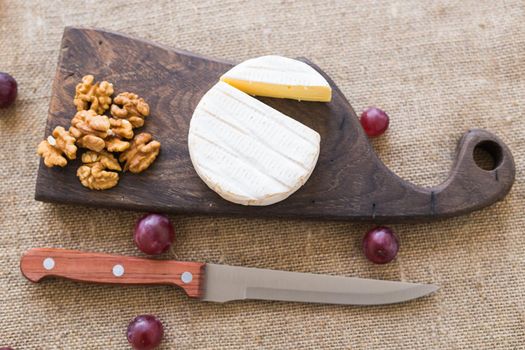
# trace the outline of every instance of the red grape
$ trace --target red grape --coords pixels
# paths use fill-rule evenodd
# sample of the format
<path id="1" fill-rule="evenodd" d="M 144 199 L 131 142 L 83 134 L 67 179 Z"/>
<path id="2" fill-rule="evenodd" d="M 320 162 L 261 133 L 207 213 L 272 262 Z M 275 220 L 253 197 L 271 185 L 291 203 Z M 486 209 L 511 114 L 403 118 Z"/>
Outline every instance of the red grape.
<path id="1" fill-rule="evenodd" d="M 394 232 L 389 227 L 376 227 L 366 233 L 363 239 L 363 250 L 366 257 L 371 261 L 377 264 L 384 264 L 389 262 L 394 259 L 397 254 L 399 247 L 399 242 Z"/>
<path id="2" fill-rule="evenodd" d="M 17 94 L 17 83 L 15 79 L 10 75 L 6 73 L 0 72 L 0 108 L 4 108 L 9 106 L 15 101 Z"/>
<path id="3" fill-rule="evenodd" d="M 175 234 L 173 226 L 169 218 L 164 215 L 158 214 L 147 214 L 138 220 L 135 226 L 134 233 L 134 241 L 138 248 L 144 253 L 152 255 L 157 255 L 165 252 L 170 248 L 175 238 Z"/>
<path id="4" fill-rule="evenodd" d="M 380 109 L 373 107 L 369 107 L 362 112 L 360 120 L 362 126 L 366 134 L 370 137 L 375 137 L 380 135 L 384 133 L 389 125 L 389 116 L 385 112 Z"/>
<path id="5" fill-rule="evenodd" d="M 131 321 L 127 329 L 127 338 L 132 347 L 137 350 L 148 350 L 155 349 L 161 343 L 164 333 L 163 326 L 159 319 L 152 315 L 140 315 Z"/>

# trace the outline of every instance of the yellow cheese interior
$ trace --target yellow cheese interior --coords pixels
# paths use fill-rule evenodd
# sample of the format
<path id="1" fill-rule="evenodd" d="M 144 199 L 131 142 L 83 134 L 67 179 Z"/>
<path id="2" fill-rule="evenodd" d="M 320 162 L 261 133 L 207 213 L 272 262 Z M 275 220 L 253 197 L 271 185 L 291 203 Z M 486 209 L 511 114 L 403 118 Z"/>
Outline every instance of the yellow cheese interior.
<path id="1" fill-rule="evenodd" d="M 243 80 L 233 79 L 226 77 L 221 77 L 221 80 L 238 89 L 250 95 L 271 97 L 276 98 L 284 98 L 293 99 L 301 101 L 308 101 L 329 102 L 331 99 L 331 88 L 327 86 L 294 86 L 274 84 L 258 82 L 254 82 Z"/>

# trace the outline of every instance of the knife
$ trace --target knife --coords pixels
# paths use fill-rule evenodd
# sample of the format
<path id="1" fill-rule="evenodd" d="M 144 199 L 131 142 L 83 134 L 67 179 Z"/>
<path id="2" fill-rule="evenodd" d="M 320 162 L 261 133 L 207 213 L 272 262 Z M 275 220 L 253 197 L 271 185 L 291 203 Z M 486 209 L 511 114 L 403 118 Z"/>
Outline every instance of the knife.
<path id="1" fill-rule="evenodd" d="M 51 276 L 86 282 L 118 284 L 161 284 L 176 285 L 182 288 L 189 297 L 214 302 L 225 302 L 234 300 L 253 299 L 335 304 L 364 305 L 373 305 L 403 302 L 430 294 L 438 289 L 436 285 L 313 274 L 193 262 L 182 262 L 171 260 L 155 260 L 115 255 L 49 248 L 36 248 L 26 251 L 21 260 L 20 267 L 23 275 L 32 282 L 38 282 L 44 278 Z"/>

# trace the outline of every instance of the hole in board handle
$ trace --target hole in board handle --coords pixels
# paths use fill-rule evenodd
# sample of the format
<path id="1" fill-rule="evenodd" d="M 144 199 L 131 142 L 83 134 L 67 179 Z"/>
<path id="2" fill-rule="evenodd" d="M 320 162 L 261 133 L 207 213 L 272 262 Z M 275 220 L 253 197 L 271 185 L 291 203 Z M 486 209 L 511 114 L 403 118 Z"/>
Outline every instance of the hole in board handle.
<path id="1" fill-rule="evenodd" d="M 475 146 L 473 153 L 473 158 L 475 162 L 478 167 L 484 170 L 489 171 L 496 169 L 501 163 L 503 159 L 503 155 L 502 150 L 500 145 L 493 141 L 482 141 Z"/>

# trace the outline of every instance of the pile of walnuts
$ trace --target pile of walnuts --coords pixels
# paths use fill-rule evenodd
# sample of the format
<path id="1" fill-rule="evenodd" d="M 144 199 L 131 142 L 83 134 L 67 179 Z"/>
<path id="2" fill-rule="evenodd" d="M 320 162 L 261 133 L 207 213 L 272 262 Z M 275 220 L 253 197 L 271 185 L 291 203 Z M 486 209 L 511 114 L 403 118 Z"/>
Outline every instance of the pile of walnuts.
<path id="1" fill-rule="evenodd" d="M 78 147 L 89 150 L 81 156 L 83 165 L 78 168 L 77 175 L 83 186 L 95 190 L 104 190 L 116 186 L 119 180 L 118 171 L 129 171 L 133 173 L 139 173 L 145 170 L 154 162 L 160 151 L 160 143 L 153 140 L 151 134 L 146 133 L 135 134 L 133 129 L 143 127 L 145 118 L 150 114 L 149 106 L 144 100 L 134 93 L 124 92 L 119 94 L 112 100 L 112 96 L 114 92 L 113 85 L 105 81 L 95 83 L 93 75 L 86 75 L 76 87 L 74 103 L 78 111 L 73 118 L 68 130 L 60 126 L 56 127 L 48 138 L 39 144 L 37 152 L 44 160 L 44 164 L 48 167 L 59 166 L 64 168 L 68 160 L 76 159 Z M 111 116 L 103 115 L 109 109 Z M 110 152 L 120 153 L 118 158 Z"/>

